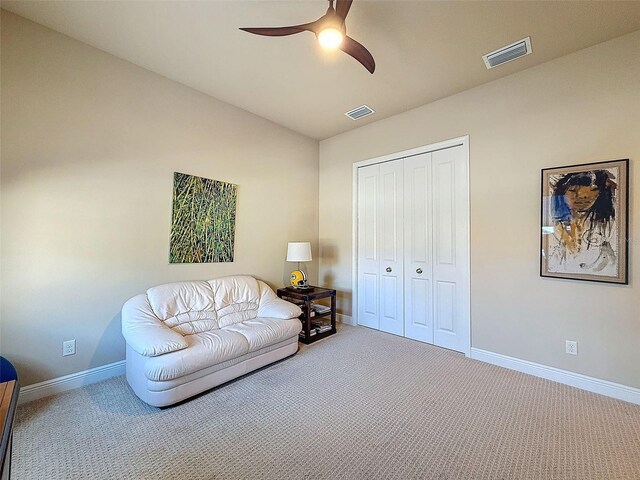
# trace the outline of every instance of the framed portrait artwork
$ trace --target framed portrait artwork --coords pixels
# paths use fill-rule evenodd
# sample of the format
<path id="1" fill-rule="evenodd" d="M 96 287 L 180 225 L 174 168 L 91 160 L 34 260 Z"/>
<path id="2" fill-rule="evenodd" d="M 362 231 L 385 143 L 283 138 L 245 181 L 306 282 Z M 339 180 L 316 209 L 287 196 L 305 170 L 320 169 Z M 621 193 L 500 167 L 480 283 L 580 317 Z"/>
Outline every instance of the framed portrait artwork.
<path id="1" fill-rule="evenodd" d="M 629 183 L 628 171 L 629 159 L 542 169 L 541 247 L 540 276 L 623 284 L 627 284 L 628 256 L 628 205 Z"/>

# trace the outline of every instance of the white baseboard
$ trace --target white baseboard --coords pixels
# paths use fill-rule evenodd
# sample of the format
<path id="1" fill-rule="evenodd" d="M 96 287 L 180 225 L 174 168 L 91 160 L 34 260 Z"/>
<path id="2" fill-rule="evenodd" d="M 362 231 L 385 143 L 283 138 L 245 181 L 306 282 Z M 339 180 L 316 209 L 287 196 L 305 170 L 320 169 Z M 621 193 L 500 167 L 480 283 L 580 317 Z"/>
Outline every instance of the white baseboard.
<path id="1" fill-rule="evenodd" d="M 640 389 L 615 383 L 560 369 L 480 349 L 471 348 L 471 358 L 510 369 L 536 376 L 592 392 L 640 405 Z"/>
<path id="2" fill-rule="evenodd" d="M 121 361 L 60 377 L 23 387 L 20 390 L 18 401 L 19 405 L 27 402 L 81 387 L 113 377 L 125 374 L 126 368 L 126 361 Z"/>
<path id="3" fill-rule="evenodd" d="M 356 325 L 352 317 L 350 316 L 345 315 L 337 313 L 336 315 L 337 319 L 338 322 L 354 326 Z"/>

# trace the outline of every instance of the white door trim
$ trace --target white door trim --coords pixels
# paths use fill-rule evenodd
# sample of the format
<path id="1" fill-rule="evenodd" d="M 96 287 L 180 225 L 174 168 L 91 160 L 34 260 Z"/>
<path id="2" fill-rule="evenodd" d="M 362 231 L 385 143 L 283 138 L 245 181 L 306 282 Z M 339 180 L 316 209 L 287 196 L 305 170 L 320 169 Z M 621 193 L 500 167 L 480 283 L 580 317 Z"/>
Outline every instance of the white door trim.
<path id="1" fill-rule="evenodd" d="M 381 156 L 357 162 L 353 164 L 352 171 L 352 310 L 353 324 L 358 325 L 357 313 L 358 283 L 357 256 L 358 234 L 358 218 L 357 214 L 358 202 L 358 168 L 374 164 L 387 162 L 403 158 L 453 147 L 462 146 L 466 159 L 466 171 L 467 175 L 466 182 L 467 189 L 469 189 L 469 135 L 459 137 L 411 149 Z M 471 314 L 469 309 L 469 338 L 467 344 L 463 353 L 468 357 L 471 355 Z M 470 258 L 471 253 L 470 244 L 470 228 L 466 239 Z M 467 278 L 470 284 L 470 260 L 468 264 Z M 470 227 L 470 207 L 467 221 Z M 469 287 L 468 305 L 470 308 L 470 289 Z"/>

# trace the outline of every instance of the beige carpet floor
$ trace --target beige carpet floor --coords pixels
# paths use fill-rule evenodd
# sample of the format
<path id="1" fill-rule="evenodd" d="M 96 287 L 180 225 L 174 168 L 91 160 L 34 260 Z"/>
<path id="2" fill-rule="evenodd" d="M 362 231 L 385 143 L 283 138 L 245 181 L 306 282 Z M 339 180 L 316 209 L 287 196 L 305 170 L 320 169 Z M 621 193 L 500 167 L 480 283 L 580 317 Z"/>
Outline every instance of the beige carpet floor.
<path id="1" fill-rule="evenodd" d="M 466 358 L 453 352 L 363 328 L 343 326 L 338 334 L 303 348 L 294 356 L 169 409 L 151 408 L 137 399 L 122 376 L 19 407 L 14 439 L 13 479 L 494 479 L 640 479 L 640 407 Z"/>

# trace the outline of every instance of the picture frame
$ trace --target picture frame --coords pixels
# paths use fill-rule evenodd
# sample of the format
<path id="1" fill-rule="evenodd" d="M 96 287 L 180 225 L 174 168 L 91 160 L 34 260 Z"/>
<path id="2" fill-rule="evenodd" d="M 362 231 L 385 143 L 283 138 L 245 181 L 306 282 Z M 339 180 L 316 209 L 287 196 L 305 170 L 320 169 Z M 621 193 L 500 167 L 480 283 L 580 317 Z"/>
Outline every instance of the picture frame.
<path id="1" fill-rule="evenodd" d="M 540 276 L 547 277 L 619 284 L 628 284 L 629 243 L 628 239 L 629 221 L 629 159 L 624 159 L 541 169 L 541 180 Z"/>
<path id="2" fill-rule="evenodd" d="M 172 218 L 169 245 L 169 263 L 207 263 L 234 262 L 234 257 L 237 195 L 238 186 L 234 184 L 178 172 L 174 172 Z"/>

